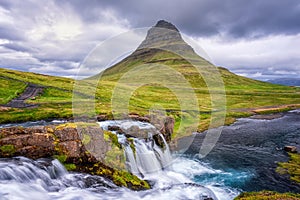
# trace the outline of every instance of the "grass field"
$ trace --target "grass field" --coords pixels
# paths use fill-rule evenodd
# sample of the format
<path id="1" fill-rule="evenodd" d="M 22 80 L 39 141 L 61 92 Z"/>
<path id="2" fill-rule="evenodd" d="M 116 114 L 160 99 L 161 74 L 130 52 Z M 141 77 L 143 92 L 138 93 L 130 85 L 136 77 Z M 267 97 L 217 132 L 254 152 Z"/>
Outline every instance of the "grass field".
<path id="1" fill-rule="evenodd" d="M 234 122 L 235 118 L 250 116 L 255 109 L 262 113 L 269 113 L 283 111 L 294 108 L 300 107 L 300 88 L 282 86 L 254 80 L 234 74 L 224 68 L 213 68 L 210 63 L 201 58 L 197 61 L 198 69 L 185 60 L 170 53 L 157 51 L 153 54 L 143 56 L 138 59 L 129 57 L 103 72 L 100 80 L 98 75 L 85 80 L 77 81 L 71 79 L 5 69 L 0 69 L 0 104 L 5 104 L 22 92 L 25 88 L 27 83 L 33 83 L 46 86 L 43 93 L 34 100 L 28 100 L 27 103 L 39 104 L 38 108 L 24 109 L 13 108 L 1 110 L 0 123 L 4 123 L 53 118 L 69 118 L 73 116 L 72 109 L 72 99 L 84 110 L 83 115 L 94 115 L 95 111 L 90 113 L 85 106 L 94 95 L 96 114 L 121 115 L 123 111 L 114 106 L 128 101 L 128 111 L 143 115 L 148 114 L 150 109 L 157 108 L 163 109 L 169 115 L 173 116 L 176 120 L 175 129 L 179 129 L 180 120 L 184 119 L 185 125 L 180 129 L 184 130 L 193 125 L 191 120 L 197 118 L 200 122 L 196 125 L 199 132 L 205 130 L 211 125 L 211 121 L 226 114 L 225 125 Z M 217 80 L 225 85 L 220 86 L 208 85 L 206 81 Z M 280 109 L 276 108 L 282 105 L 294 105 Z M 73 99 L 73 87 L 76 82 L 75 92 L 75 98 Z M 184 133 L 177 133 L 176 137 L 184 136 Z M 194 94 L 197 100 L 191 100 Z M 213 126 L 223 125 L 217 123 Z M 139 85 L 141 81 L 145 84 Z M 151 82 L 152 78 L 155 82 Z"/>
<path id="2" fill-rule="evenodd" d="M 234 199 L 237 200 L 285 200 L 297 200 L 300 198 L 300 194 L 286 193 L 281 193 L 270 191 L 263 191 L 259 192 L 253 192 L 243 193 Z"/>

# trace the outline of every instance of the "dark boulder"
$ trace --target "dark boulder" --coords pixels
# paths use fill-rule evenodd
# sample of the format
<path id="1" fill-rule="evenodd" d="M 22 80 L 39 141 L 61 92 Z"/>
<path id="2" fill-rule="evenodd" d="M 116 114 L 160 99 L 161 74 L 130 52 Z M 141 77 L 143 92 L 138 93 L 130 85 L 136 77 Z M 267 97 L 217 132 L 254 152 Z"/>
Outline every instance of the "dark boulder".
<path id="1" fill-rule="evenodd" d="M 297 147 L 293 146 L 285 146 L 284 149 L 286 152 L 295 153 L 297 153 Z"/>

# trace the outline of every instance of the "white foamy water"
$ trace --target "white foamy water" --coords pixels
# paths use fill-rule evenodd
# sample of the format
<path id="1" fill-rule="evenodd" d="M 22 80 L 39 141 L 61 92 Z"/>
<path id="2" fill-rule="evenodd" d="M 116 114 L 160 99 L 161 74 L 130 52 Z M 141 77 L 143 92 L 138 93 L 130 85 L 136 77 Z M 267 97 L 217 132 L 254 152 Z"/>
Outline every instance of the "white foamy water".
<path id="1" fill-rule="evenodd" d="M 157 145 L 152 138 L 154 127 L 150 124 L 141 122 L 115 121 L 100 122 L 100 126 L 105 130 L 110 125 L 116 125 L 126 129 L 133 125 L 149 130 L 149 139 L 144 139 L 134 138 L 135 154 L 125 141 L 124 135 L 119 135 L 119 140 L 124 147 L 128 170 L 151 183 L 153 189 L 142 191 L 132 191 L 129 189 L 116 186 L 110 181 L 98 176 L 94 176 L 80 173 L 70 173 L 56 160 L 40 160 L 34 161 L 26 158 L 20 157 L 12 159 L 0 159 L 0 199 L 8 200 L 39 199 L 48 199 L 77 200 L 94 199 L 115 200 L 119 199 L 142 200 L 151 200 L 155 199 L 160 200 L 185 200 L 189 199 L 202 200 L 209 198 L 223 200 L 228 200 L 232 199 L 239 194 L 238 190 L 226 186 L 214 178 L 200 178 L 213 176 L 216 177 L 229 177 L 233 179 L 239 174 L 232 174 L 213 169 L 198 160 L 172 155 L 165 140 L 163 139 L 165 147 L 162 148 Z"/>
<path id="2" fill-rule="evenodd" d="M 111 200 L 122 199 L 146 200 L 159 199 L 204 199 L 209 197 L 222 200 L 229 199 L 233 199 L 238 193 L 226 188 L 214 187 L 209 185 L 203 186 L 196 184 L 192 179 L 192 174 L 195 173 L 209 172 L 218 173 L 211 169 L 208 169 L 196 162 L 186 158 L 175 159 L 174 163 L 164 170 L 156 173 L 148 174 L 145 178 L 152 181 L 154 184 L 152 189 L 144 191 L 135 192 L 125 188 L 121 188 L 116 186 L 108 180 L 101 177 L 78 173 L 68 173 L 60 163 L 56 160 L 43 165 L 41 161 L 35 161 L 25 158 L 20 157 L 10 160 L 0 160 L 0 199 L 11 200 L 32 199 L 36 200 L 45 199 L 61 199 L 65 200 L 82 199 L 107 199 Z M 183 169 L 189 169 L 189 171 L 183 171 Z"/>

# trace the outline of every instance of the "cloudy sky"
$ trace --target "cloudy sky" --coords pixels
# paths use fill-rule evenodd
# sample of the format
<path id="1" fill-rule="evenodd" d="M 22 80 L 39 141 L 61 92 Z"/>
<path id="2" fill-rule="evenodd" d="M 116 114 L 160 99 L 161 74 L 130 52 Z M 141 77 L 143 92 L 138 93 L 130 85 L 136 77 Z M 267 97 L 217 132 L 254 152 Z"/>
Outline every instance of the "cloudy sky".
<path id="1" fill-rule="evenodd" d="M 152 26 L 160 19 L 164 19 L 176 25 L 180 31 L 193 38 L 207 53 L 215 65 L 225 67 L 236 73 L 250 77 L 263 80 L 281 77 L 300 77 L 300 0 L 286 0 L 282 1 L 268 0 L 189 0 L 185 1 L 173 0 L 146 0 L 142 1 L 130 0 L 116 0 L 112 1 L 98 0 L 50 0 L 46 1 L 34 0 L 0 0 L 0 67 L 69 77 L 75 77 L 80 64 L 93 48 L 98 44 L 107 39 L 135 28 Z"/>

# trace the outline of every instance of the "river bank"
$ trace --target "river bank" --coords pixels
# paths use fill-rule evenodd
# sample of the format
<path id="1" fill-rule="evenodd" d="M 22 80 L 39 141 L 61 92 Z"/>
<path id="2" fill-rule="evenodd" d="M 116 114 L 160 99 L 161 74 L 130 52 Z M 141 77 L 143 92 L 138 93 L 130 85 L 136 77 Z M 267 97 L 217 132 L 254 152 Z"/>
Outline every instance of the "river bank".
<path id="1" fill-rule="evenodd" d="M 282 148 L 287 145 L 293 145 L 299 148 L 300 140 L 299 125 L 300 115 L 298 110 L 283 113 L 278 117 L 265 119 L 243 118 L 239 119 L 232 125 L 223 127 L 223 130 L 218 142 L 210 154 L 203 158 L 198 157 L 199 148 L 202 144 L 205 133 L 195 134 L 191 145 L 184 154 L 172 154 L 172 161 L 170 165 L 166 167 L 158 174 L 143 176 L 150 181 L 152 189 L 136 194 L 138 199 L 146 199 L 151 196 L 157 196 L 157 198 L 180 195 L 183 188 L 188 192 L 183 195 L 191 194 L 194 198 L 198 198 L 203 191 L 211 191 L 219 199 L 232 199 L 242 192 L 258 191 L 263 190 L 273 190 L 279 192 L 300 192 L 300 185 L 290 180 L 288 176 L 277 174 L 276 169 L 279 162 L 285 162 L 289 160 L 288 155 Z M 116 184 L 118 194 L 132 196 L 131 192 L 128 190 L 119 189 Z M 66 189 L 62 189 L 56 194 L 61 197 L 66 195 L 61 193 Z M 144 143 L 136 143 L 139 149 L 144 148 Z M 82 191 L 84 193 L 92 188 L 88 187 Z M 107 121 L 110 125 L 110 129 L 115 129 L 111 123 Z M 196 193 L 200 188 L 204 189 L 201 193 Z M 113 199 L 107 192 L 107 199 Z M 108 192 L 112 190 L 104 187 Z M 129 146 L 128 150 L 134 150 Z M 157 176 L 159 176 L 161 180 L 157 180 Z M 160 191 L 157 195 L 153 193 Z M 88 141 L 86 137 L 83 141 Z M 111 141 L 116 141 L 113 137 Z M 166 195 L 162 194 L 168 191 Z M 62 127 L 65 125 L 57 125 Z M 108 124 L 104 127 L 108 128 Z M 170 176 L 177 179 L 172 179 Z"/>
<path id="2" fill-rule="evenodd" d="M 229 172 L 233 171 L 247 174 L 251 174 L 246 181 L 238 182 L 234 182 L 230 179 L 226 180 L 219 177 L 220 179 L 216 178 L 216 184 L 223 181 L 227 186 L 231 186 L 249 192 L 253 191 L 270 190 L 281 192 L 291 192 L 300 193 L 300 184 L 290 180 L 289 175 L 280 175 L 276 170 L 279 162 L 287 162 L 289 159 L 288 153 L 284 149 L 285 146 L 290 145 L 300 148 L 300 110 L 295 110 L 289 112 L 283 113 L 280 118 L 270 119 L 261 119 L 243 118 L 239 119 L 232 125 L 223 127 L 222 133 L 217 143 L 209 154 L 204 158 L 198 159 L 209 164 L 213 169 L 221 169 Z M 207 133 L 205 132 L 194 136 L 193 142 L 185 153 L 192 156 L 199 153 L 199 147 L 202 144 Z M 206 175 L 197 177 L 200 183 L 211 175 Z"/>

